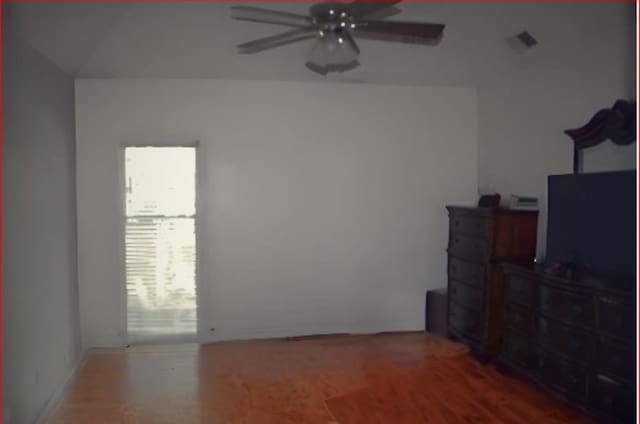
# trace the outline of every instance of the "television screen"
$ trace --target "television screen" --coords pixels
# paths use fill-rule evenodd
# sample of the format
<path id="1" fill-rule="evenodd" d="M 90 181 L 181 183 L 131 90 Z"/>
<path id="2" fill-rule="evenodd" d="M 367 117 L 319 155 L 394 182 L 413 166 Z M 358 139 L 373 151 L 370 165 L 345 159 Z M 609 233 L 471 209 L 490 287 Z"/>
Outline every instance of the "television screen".
<path id="1" fill-rule="evenodd" d="M 546 262 L 572 264 L 589 272 L 625 282 L 635 280 L 636 254 L 636 171 L 620 171 L 616 172 L 575 174 L 548 176 L 548 200 L 547 249 Z"/>

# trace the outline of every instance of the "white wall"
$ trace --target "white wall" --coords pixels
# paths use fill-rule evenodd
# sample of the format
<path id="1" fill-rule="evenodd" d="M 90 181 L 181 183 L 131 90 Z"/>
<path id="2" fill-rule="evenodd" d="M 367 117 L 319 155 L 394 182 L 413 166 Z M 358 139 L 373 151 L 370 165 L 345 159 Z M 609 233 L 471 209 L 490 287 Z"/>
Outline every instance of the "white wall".
<path id="1" fill-rule="evenodd" d="M 54 393 L 59 390 L 80 358 L 77 294 L 75 211 L 74 132 L 74 84 L 72 79 L 10 33 L 5 33 L 4 52 L 3 170 L 4 174 L 3 221 L 3 350 L 4 423 L 33 423 Z"/>
<path id="2" fill-rule="evenodd" d="M 339 332 L 367 332 L 423 329 L 425 289 L 445 286 L 447 230 L 446 204 L 475 201 L 477 184 L 476 99 L 474 89 L 270 82 L 183 80 L 80 80 L 76 81 L 79 272 L 82 337 L 84 346 L 122 345 L 125 341 L 121 236 L 121 199 L 119 157 L 122 142 L 167 144 L 200 141 L 200 220 L 202 340 L 227 339 Z"/>
<path id="3" fill-rule="evenodd" d="M 484 190 L 493 190 L 507 197 L 511 194 L 534 195 L 541 199 L 541 213 L 539 222 L 538 251 L 539 257 L 544 257 L 546 234 L 546 188 L 548 175 L 571 173 L 573 165 L 573 143 L 563 130 L 583 126 L 599 109 L 611 107 L 618 98 L 635 99 L 635 18 L 633 5 L 581 5 L 555 6 L 549 9 L 548 25 L 558 27 L 554 34 L 538 40 L 540 44 L 523 54 L 508 53 L 509 66 L 485 81 L 478 87 L 479 155 L 479 185 Z M 590 172 L 606 169 L 627 169 L 635 167 L 635 145 L 614 149 L 604 144 L 593 150 L 585 153 L 585 170 Z M 590 17 L 591 25 L 587 19 L 571 19 L 581 13 Z M 537 30 L 533 27 L 533 34 L 545 33 L 542 27 Z"/>

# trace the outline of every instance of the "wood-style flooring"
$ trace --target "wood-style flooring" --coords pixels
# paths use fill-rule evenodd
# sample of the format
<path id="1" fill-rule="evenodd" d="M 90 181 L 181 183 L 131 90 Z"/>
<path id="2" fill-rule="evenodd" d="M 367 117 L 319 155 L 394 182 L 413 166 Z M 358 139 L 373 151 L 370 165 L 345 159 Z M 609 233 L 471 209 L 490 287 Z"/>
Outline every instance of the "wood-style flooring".
<path id="1" fill-rule="evenodd" d="M 506 376 L 472 358 L 463 346 L 448 340 L 422 333 L 399 333 L 363 336 L 331 336 L 327 337 L 229 342 L 201 345 L 150 346 L 91 350 L 60 403 L 45 422 L 83 424 L 120 423 L 305 424 L 402 424 L 428 423 L 432 424 L 507 423 L 546 424 L 587 422 L 580 413 L 517 379 Z"/>

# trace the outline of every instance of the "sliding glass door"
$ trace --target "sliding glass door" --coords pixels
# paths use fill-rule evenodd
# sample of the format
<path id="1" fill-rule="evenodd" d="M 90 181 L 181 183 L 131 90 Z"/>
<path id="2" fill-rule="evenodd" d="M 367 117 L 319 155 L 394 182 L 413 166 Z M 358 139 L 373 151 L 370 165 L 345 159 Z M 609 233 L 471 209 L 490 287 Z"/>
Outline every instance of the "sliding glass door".
<path id="1" fill-rule="evenodd" d="M 196 147 L 125 147 L 126 203 L 125 238 L 127 329 L 129 342 L 195 341 L 197 332 L 196 269 L 196 239 L 195 235 L 196 199 Z"/>

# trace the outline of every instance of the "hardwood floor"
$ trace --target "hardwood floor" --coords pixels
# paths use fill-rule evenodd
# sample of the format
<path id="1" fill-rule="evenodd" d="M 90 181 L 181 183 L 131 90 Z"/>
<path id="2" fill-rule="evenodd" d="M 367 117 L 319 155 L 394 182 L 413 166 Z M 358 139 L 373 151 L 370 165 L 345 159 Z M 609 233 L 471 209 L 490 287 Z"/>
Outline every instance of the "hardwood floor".
<path id="1" fill-rule="evenodd" d="M 470 357 L 463 346 L 441 338 L 420 333 L 400 333 L 369 336 L 336 336 L 287 340 L 263 340 L 192 345 L 91 350 L 61 403 L 47 421 L 51 423 L 110 423 L 310 424 L 499 423 L 587 423 L 581 414 L 516 379 L 504 376 L 491 367 L 482 365 Z"/>

